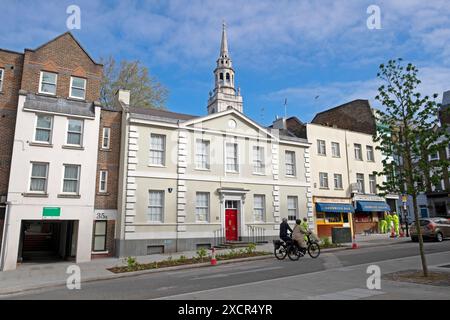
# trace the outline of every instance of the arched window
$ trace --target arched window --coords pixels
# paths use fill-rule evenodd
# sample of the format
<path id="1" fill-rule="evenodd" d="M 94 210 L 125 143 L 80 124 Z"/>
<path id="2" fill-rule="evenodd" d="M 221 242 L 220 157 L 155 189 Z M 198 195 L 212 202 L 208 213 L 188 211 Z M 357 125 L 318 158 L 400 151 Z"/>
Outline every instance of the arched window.
<path id="1" fill-rule="evenodd" d="M 225 79 L 223 77 L 223 73 L 220 73 L 220 80 L 221 80 Z"/>
<path id="2" fill-rule="evenodd" d="M 228 83 L 230 80 L 230 74 L 228 73 L 226 73 L 226 79 Z"/>

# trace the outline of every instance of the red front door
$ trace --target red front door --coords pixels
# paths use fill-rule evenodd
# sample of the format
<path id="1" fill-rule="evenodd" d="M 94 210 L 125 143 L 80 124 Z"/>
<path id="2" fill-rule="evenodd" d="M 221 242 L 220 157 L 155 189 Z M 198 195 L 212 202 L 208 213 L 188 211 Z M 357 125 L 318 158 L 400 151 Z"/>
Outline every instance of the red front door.
<path id="1" fill-rule="evenodd" d="M 236 241 L 238 240 L 237 221 L 237 209 L 226 209 L 225 211 L 226 235 L 226 240 L 229 241 Z"/>

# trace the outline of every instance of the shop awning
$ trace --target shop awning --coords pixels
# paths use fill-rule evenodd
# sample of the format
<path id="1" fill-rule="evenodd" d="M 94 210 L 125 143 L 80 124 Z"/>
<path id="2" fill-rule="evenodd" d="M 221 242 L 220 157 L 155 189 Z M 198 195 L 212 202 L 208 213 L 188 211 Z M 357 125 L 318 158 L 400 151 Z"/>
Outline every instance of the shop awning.
<path id="1" fill-rule="evenodd" d="M 318 203 L 320 202 L 316 203 L 316 211 L 319 212 L 330 212 L 334 213 L 349 212 L 353 213 L 354 212 L 354 208 L 351 204 L 339 203 Z"/>
<path id="2" fill-rule="evenodd" d="M 391 211 L 390 207 L 386 202 L 382 201 L 357 201 L 356 210 L 356 211 L 371 212 L 378 212 Z"/>

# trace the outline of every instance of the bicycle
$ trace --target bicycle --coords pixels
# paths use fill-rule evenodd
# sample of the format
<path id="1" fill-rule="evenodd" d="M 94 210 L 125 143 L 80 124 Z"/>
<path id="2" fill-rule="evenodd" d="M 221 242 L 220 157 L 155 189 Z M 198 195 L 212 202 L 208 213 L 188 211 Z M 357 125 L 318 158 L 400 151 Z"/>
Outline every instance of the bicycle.
<path id="1" fill-rule="evenodd" d="M 279 260 L 283 260 L 288 256 L 290 260 L 295 261 L 299 260 L 299 258 L 303 256 L 308 252 L 311 258 L 317 258 L 320 254 L 320 246 L 317 241 L 311 239 L 310 233 L 306 235 L 307 237 L 307 248 L 305 249 L 299 248 L 297 244 L 292 239 L 289 243 L 279 240 L 273 240 L 274 246 L 274 253 L 275 257 Z"/>

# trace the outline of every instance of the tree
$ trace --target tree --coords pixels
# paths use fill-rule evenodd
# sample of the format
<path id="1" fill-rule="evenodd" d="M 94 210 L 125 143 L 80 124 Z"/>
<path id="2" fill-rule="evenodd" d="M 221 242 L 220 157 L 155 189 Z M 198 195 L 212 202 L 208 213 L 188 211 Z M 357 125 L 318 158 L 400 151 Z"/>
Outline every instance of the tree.
<path id="1" fill-rule="evenodd" d="M 382 64 L 377 76 L 385 83 L 379 87 L 378 94 L 375 98 L 384 106 L 384 110 L 379 110 L 378 114 L 381 125 L 378 129 L 375 141 L 380 142 L 378 149 L 384 154 L 383 165 L 383 172 L 376 173 L 386 177 L 385 181 L 379 186 L 381 191 L 407 194 L 412 197 L 414 214 L 419 242 L 419 248 L 424 276 L 428 276 L 428 270 L 423 247 L 423 239 L 420 228 L 417 201 L 418 194 L 426 190 L 424 179 L 434 182 L 442 180 L 442 168 L 448 165 L 448 161 L 444 160 L 436 163 L 428 161 L 428 155 L 437 151 L 448 145 L 448 138 L 442 139 L 443 130 L 439 128 L 438 110 L 440 105 L 435 100 L 438 95 L 434 94 L 432 98 L 425 96 L 418 92 L 418 86 L 421 82 L 418 78 L 418 69 L 410 63 L 405 67 L 401 59 L 388 61 L 387 65 Z"/>
<path id="2" fill-rule="evenodd" d="M 148 68 L 143 65 L 138 61 L 132 61 L 122 60 L 118 65 L 112 56 L 107 59 L 101 59 L 104 66 L 100 100 L 103 105 L 112 105 L 114 102 L 114 97 L 118 89 L 125 89 L 131 91 L 130 98 L 130 105 L 137 107 L 148 108 L 157 108 L 164 109 L 168 94 L 168 90 L 154 77 L 149 74 Z"/>

